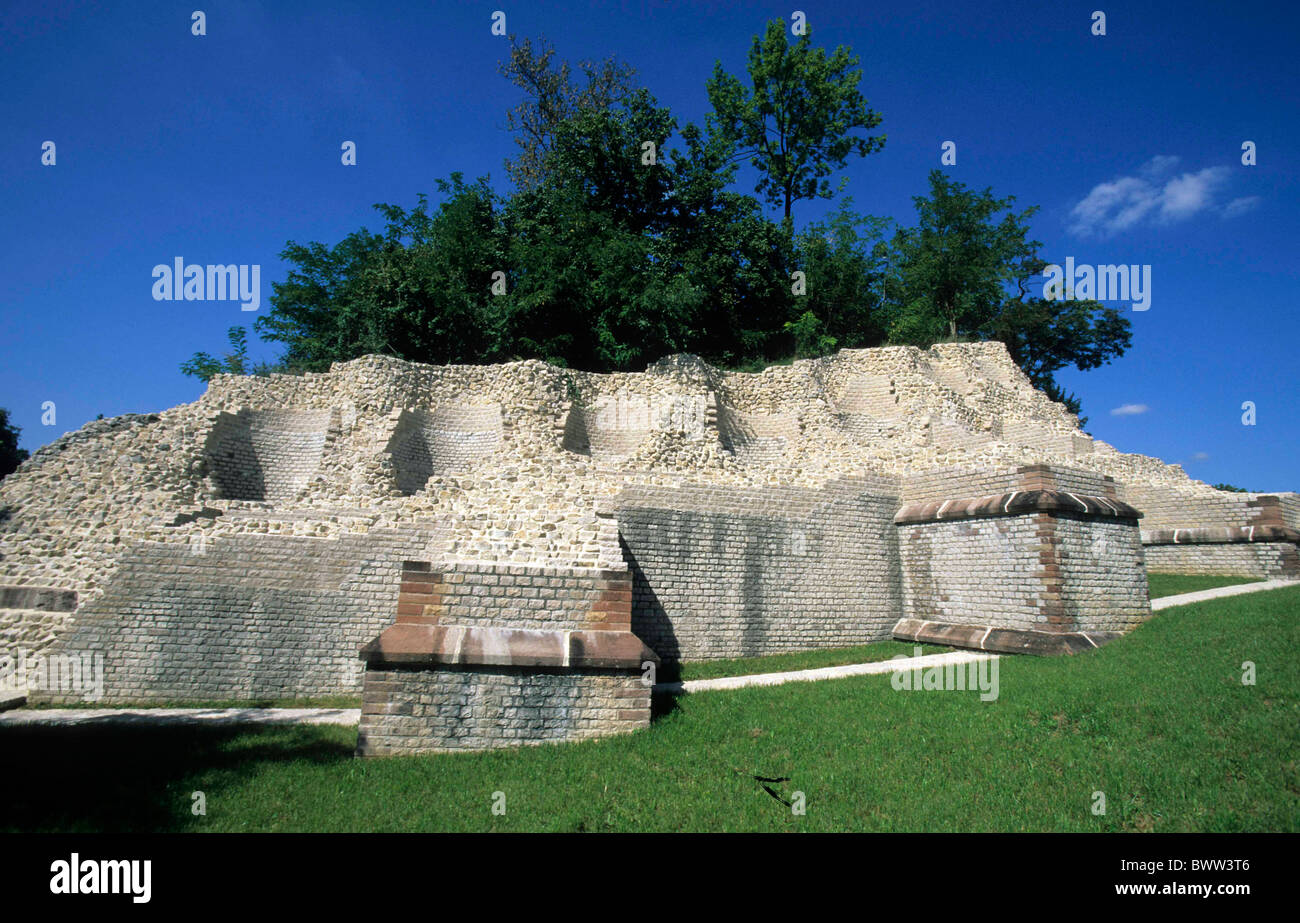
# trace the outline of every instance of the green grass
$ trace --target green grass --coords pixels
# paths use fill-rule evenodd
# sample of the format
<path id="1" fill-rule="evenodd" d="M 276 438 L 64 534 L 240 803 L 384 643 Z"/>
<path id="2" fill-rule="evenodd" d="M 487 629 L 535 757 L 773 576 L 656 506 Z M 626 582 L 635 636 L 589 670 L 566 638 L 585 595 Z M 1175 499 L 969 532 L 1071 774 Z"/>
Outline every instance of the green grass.
<path id="1" fill-rule="evenodd" d="M 607 740 L 489 752 L 371 760 L 353 758 L 355 731 L 346 728 L 170 729 L 0 729 L 0 828 L 24 830 L 337 831 L 347 830 L 986 831 L 1300 831 L 1300 587 L 1167 609 L 1124 638 L 1091 653 L 1059 658 L 1002 658 L 998 699 L 983 703 L 976 693 L 895 691 L 887 677 L 874 676 L 684 696 L 647 731 Z M 807 815 L 800 817 L 763 791 L 754 776 L 790 778 L 773 786 L 787 800 L 795 789 L 807 795 Z M 191 792 L 207 794 L 207 816 L 191 815 Z M 1257 685 L 1242 685 L 1242 662 L 1256 664 Z M 505 793 L 506 814 L 492 814 L 493 792 Z M 1093 815 L 1094 791 L 1105 792 L 1107 812 Z"/>
<path id="2" fill-rule="evenodd" d="M 1190 575 L 1157 573 L 1149 573 L 1148 578 L 1150 589 L 1150 597 L 1153 599 L 1219 587 L 1259 582 L 1262 578 L 1251 577 Z"/>
<path id="3" fill-rule="evenodd" d="M 681 664 L 676 670 L 670 665 L 664 667 L 659 674 L 660 681 L 694 680 L 810 669 L 887 660 L 899 655 L 913 657 L 916 644 L 888 641 L 851 647 L 833 648 L 761 657 L 689 662 Z M 924 654 L 941 653 L 952 648 L 932 645 L 920 645 Z"/>

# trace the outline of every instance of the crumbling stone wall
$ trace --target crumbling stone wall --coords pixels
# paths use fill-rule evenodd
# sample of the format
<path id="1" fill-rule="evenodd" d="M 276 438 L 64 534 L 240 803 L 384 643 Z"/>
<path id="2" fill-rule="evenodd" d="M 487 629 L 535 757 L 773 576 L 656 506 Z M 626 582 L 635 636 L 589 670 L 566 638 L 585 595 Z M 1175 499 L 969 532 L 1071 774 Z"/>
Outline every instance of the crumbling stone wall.
<path id="1" fill-rule="evenodd" d="M 1234 541 L 1290 543 L 1300 521 L 1300 497 L 1226 497 L 1157 459 L 1128 454 L 1081 434 L 1072 413 L 1033 388 L 999 343 L 852 350 L 752 373 L 729 373 L 689 356 L 670 356 L 637 373 L 595 374 L 530 361 L 491 366 L 428 366 L 372 355 L 309 375 L 216 376 L 198 401 L 158 413 L 93 422 L 39 450 L 0 486 L 0 586 L 75 591 L 76 611 L 0 610 L 1 637 L 52 648 L 67 638 L 103 646 L 130 695 L 206 697 L 356 689 L 358 674 L 342 668 L 339 651 L 357 641 L 341 624 L 355 617 L 372 632 L 379 616 L 363 613 L 360 583 L 340 593 L 301 592 L 266 581 L 270 561 L 309 573 L 356 573 L 370 561 L 413 556 L 467 582 L 447 584 L 446 598 L 461 623 L 489 630 L 537 630 L 538 620 L 578 626 L 582 610 L 569 582 L 586 574 L 639 572 L 638 626 L 671 656 L 727 656 L 876 639 L 903 610 L 899 534 L 887 523 L 899 504 L 1035 489 L 1153 505 L 1150 548 L 1160 547 L 1160 529 L 1215 528 Z M 289 646 L 282 662 L 264 652 L 300 630 L 324 638 L 317 649 Z M 209 573 L 188 558 L 197 547 L 222 563 Z M 1020 471 L 1037 466 L 1056 472 L 1031 484 Z M 222 654 L 215 664 L 198 663 L 209 642 Z M 331 662 L 322 673 L 305 666 L 312 656 Z M 420 536 L 381 551 L 389 536 Z M 1088 524 L 1089 548 L 1107 529 Z"/>

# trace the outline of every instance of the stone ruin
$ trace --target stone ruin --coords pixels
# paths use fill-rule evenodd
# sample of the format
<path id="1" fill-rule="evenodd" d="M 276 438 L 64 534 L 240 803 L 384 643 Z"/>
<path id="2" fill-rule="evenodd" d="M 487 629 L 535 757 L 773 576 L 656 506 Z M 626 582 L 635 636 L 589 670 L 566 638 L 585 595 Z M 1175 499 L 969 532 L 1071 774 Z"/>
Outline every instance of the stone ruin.
<path id="1" fill-rule="evenodd" d="M 216 376 L 199 401 L 162 412 L 96 421 L 43 447 L 0 485 L 0 649 L 31 658 L 103 654 L 102 702 L 117 703 L 279 699 L 363 694 L 358 752 L 371 755 L 488 747 L 601 736 L 648 725 L 653 665 L 906 639 L 1000 652 L 1056 653 L 1092 649 L 1150 617 L 1146 571 L 1299 578 L 1300 496 L 1219 492 L 1156 459 L 1121 452 L 1080 432 L 1077 417 L 1033 388 L 999 342 L 853 350 L 755 373 L 726 373 L 690 356 L 667 357 L 640 373 L 592 374 L 529 361 L 492 366 L 429 366 L 371 355 L 314 375 Z M 77 701 L 81 694 L 48 688 L 30 690 L 31 701 Z"/>

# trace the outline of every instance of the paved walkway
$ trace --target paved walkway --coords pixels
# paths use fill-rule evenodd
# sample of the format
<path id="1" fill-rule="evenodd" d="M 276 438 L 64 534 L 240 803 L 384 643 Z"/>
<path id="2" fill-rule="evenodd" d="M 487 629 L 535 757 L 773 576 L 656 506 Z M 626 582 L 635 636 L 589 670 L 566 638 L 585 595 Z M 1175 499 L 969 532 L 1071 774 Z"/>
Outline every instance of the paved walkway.
<path id="1" fill-rule="evenodd" d="M 998 655 L 972 651 L 956 651 L 946 653 L 798 671 L 759 674 L 656 684 L 653 692 L 675 694 L 734 689 L 756 686 L 770 686 L 793 682 L 817 681 L 863 675 L 881 674 L 977 661 L 998 659 Z"/>
<path id="2" fill-rule="evenodd" d="M 232 725 L 324 724 L 358 725 L 361 709 L 329 708 L 247 708 L 243 709 L 163 708 L 135 709 L 125 708 L 93 709 L 46 708 L 38 709 L 21 708 L 0 713 L 0 728 L 8 726 L 136 726 L 189 725 L 213 726 Z"/>
<path id="3" fill-rule="evenodd" d="M 1160 598 L 1151 601 L 1151 607 L 1153 611 L 1215 599 L 1300 585 L 1300 581 L 1275 579 L 1262 582 L 1221 587 Z"/>

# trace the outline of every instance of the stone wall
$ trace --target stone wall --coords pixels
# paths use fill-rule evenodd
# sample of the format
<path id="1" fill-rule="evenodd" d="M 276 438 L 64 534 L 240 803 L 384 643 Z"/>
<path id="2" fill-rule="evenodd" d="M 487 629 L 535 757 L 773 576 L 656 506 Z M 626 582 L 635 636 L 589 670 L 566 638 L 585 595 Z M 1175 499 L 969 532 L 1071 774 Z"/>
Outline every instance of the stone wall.
<path id="1" fill-rule="evenodd" d="M 897 506 L 895 481 L 839 483 L 821 491 L 765 488 L 745 491 L 719 488 L 629 489 L 615 499 L 620 532 L 633 575 L 632 630 L 665 660 L 730 658 L 863 643 L 888 638 L 901 604 L 898 559 L 891 518 Z"/>
<path id="2" fill-rule="evenodd" d="M 265 535 L 239 535 L 201 546 L 142 542 L 127 554 L 110 589 L 84 605 L 51 649 L 57 653 L 103 653 L 105 666 L 104 703 L 310 697 L 360 692 L 362 670 L 355 652 L 394 619 L 401 560 L 427 545 L 428 534 L 380 533 L 334 540 Z"/>
<path id="3" fill-rule="evenodd" d="M 392 668 L 367 673 L 361 723 L 358 734 L 358 754 L 366 756 L 386 756 L 493 748 L 604 737 L 650 726 L 650 687 L 641 681 L 641 674 L 615 671 L 541 671 L 518 668 L 478 668 L 470 669 L 414 669 Z"/>
<path id="4" fill-rule="evenodd" d="M 1170 544 L 1148 545 L 1145 549 L 1145 559 L 1150 573 L 1239 576 L 1275 579 L 1300 579 L 1300 558 L 1295 542 L 1262 542 L 1258 543 Z"/>
<path id="5" fill-rule="evenodd" d="M 391 456 L 396 486 L 402 494 L 412 494 L 423 489 L 432 476 L 472 470 L 478 462 L 492 455 L 502 445 L 503 431 L 501 408 L 496 403 L 482 406 L 444 406 L 431 410 L 402 410 L 385 450 Z"/>
<path id="6" fill-rule="evenodd" d="M 894 629 L 894 637 L 994 650 L 1052 653 L 1095 646 L 1131 629 L 1151 614 L 1137 510 L 1103 495 L 1065 491 L 1043 485 L 1087 485 L 1091 479 L 1086 473 L 1031 465 L 1016 472 L 1018 489 L 1000 493 L 911 501 L 896 514 L 903 576 L 904 617 Z M 980 488 L 997 487 L 997 480 L 974 480 Z M 934 482 L 912 486 L 923 493 L 934 491 Z M 1097 479 L 1091 485 L 1105 488 L 1107 482 Z"/>
<path id="7" fill-rule="evenodd" d="M 322 455 L 331 435 L 338 427 L 337 414 L 326 410 L 241 410 L 238 414 L 220 413 L 204 446 L 215 495 L 223 498 L 249 500 L 284 500 L 296 495 L 320 468 Z"/>
<path id="8" fill-rule="evenodd" d="M 0 604 L 0 641 L 51 649 L 68 642 L 100 648 L 121 699 L 280 696 L 355 691 L 360 674 L 348 651 L 382 629 L 398 561 L 425 560 L 439 576 L 440 623 L 466 631 L 530 631 L 568 633 L 607 630 L 615 572 L 636 583 L 636 627 L 670 658 L 738 656 L 878 640 L 904 612 L 899 536 L 917 527 L 941 558 L 911 561 L 915 574 L 929 566 L 936 607 L 963 573 L 943 574 L 953 526 L 945 502 L 1055 491 L 1062 515 L 1083 506 L 1085 547 L 1119 548 L 1113 563 L 1127 576 L 1130 533 L 1099 524 L 1126 498 L 1139 509 L 1151 504 L 1150 530 L 1242 529 L 1254 544 L 1292 540 L 1300 521 L 1300 496 L 1224 495 L 1157 459 L 1120 452 L 1081 433 L 1069 410 L 1034 389 L 1000 343 L 852 350 L 752 373 L 727 372 L 690 356 L 669 356 L 638 372 L 597 374 L 528 361 L 489 366 L 431 366 L 372 355 L 306 375 L 215 376 L 200 400 L 161 412 L 92 422 L 42 448 L 0 484 L 0 585 L 75 592 L 75 612 Z M 1063 515 L 1052 519 L 1058 570 L 1042 596 L 1109 592 L 1096 584 Z M 978 588 L 990 619 L 1022 620 L 1021 598 L 991 591 L 1013 558 L 981 560 L 991 583 Z M 890 524 L 898 503 L 932 502 L 936 525 Z M 969 535 L 994 542 L 1001 526 L 979 523 Z M 1090 624 L 1102 618 L 1081 604 L 1076 614 Z M 954 592 L 976 606 L 976 587 Z M 1084 588 L 1070 589 L 1075 564 Z"/>

